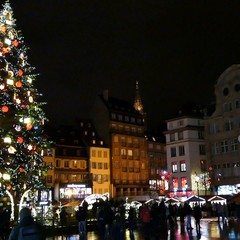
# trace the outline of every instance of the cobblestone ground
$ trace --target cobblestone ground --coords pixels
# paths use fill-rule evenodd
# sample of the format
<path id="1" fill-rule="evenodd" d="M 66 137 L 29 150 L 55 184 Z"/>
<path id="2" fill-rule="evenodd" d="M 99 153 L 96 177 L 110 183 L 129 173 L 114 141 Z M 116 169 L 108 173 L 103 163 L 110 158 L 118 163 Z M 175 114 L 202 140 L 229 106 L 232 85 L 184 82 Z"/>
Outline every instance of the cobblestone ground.
<path id="1" fill-rule="evenodd" d="M 159 240 L 210 240 L 240 240 L 240 222 L 235 221 L 231 220 L 227 221 L 224 225 L 222 222 L 218 223 L 216 218 L 205 218 L 201 220 L 201 225 L 200 234 L 201 235 L 197 234 L 194 221 L 192 219 L 192 224 L 193 228 L 191 231 L 187 231 L 185 227 L 184 230 L 181 234 L 181 230 L 179 222 L 177 228 L 172 233 L 168 229 L 168 236 L 161 238 L 161 237 L 156 239 Z M 144 238 L 139 230 L 134 230 L 134 237 L 130 237 L 129 231 L 127 229 L 125 235 L 125 240 L 143 240 L 147 239 L 152 240 L 157 240 L 153 237 L 153 233 L 150 232 L 148 238 Z M 46 239 L 48 240 L 79 240 L 79 235 L 72 235 L 70 236 L 60 236 L 50 237 Z M 96 240 L 100 239 L 98 236 L 97 232 L 88 232 L 87 237 L 88 240 Z"/>

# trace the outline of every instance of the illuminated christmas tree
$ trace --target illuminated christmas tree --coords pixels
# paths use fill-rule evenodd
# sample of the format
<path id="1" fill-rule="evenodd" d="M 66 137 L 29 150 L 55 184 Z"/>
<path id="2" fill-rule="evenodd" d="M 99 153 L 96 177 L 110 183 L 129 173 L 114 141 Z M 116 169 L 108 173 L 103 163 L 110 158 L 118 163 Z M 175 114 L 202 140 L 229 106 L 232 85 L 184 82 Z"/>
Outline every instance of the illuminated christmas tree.
<path id="1" fill-rule="evenodd" d="M 37 76 L 34 72 L 35 68 L 31 67 L 27 58 L 27 48 L 24 44 L 24 39 L 20 31 L 16 30 L 16 23 L 14 18 L 12 9 L 8 0 L 3 5 L 3 8 L 0 13 L 0 194 L 5 194 L 5 190 L 12 190 L 20 194 L 29 189 L 33 192 L 40 190 L 45 189 L 45 180 L 47 168 L 44 164 L 43 157 L 43 151 L 48 147 L 48 142 L 43 133 L 43 125 L 46 118 L 42 108 L 43 103 L 37 101 L 40 95 L 33 85 L 33 83 Z M 10 179 L 6 179 L 5 176 L 10 176 Z"/>

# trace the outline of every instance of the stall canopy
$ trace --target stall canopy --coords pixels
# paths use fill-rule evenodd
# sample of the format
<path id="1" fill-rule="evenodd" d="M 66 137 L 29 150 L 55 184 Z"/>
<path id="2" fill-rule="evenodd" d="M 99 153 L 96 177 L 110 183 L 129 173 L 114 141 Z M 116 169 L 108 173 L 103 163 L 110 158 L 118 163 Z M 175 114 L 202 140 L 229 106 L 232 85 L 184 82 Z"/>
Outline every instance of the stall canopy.
<path id="1" fill-rule="evenodd" d="M 205 199 L 199 196 L 193 195 L 192 196 L 185 200 L 185 202 L 190 203 L 196 203 L 199 202 L 204 203 L 207 201 Z"/>
<path id="2" fill-rule="evenodd" d="M 170 198 L 166 200 L 165 203 L 169 203 L 174 204 L 181 202 L 177 199 L 173 198 Z"/>
<path id="3" fill-rule="evenodd" d="M 209 199 L 208 198 L 208 202 L 215 203 L 219 203 L 226 204 L 227 203 L 227 199 L 226 199 L 222 197 L 217 195 L 218 196 L 214 196 Z"/>

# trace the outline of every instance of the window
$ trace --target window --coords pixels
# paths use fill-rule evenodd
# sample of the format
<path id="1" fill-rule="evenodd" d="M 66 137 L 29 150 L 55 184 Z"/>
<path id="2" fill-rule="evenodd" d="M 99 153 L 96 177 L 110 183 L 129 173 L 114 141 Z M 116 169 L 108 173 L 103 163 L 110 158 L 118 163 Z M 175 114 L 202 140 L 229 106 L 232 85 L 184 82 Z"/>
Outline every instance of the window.
<path id="1" fill-rule="evenodd" d="M 129 116 L 125 116 L 125 122 L 129 122 Z"/>
<path id="2" fill-rule="evenodd" d="M 96 169 L 96 162 L 92 162 L 92 169 Z"/>
<path id="3" fill-rule="evenodd" d="M 175 133 L 171 134 L 170 135 L 170 141 L 175 141 Z"/>
<path id="4" fill-rule="evenodd" d="M 185 155 L 185 151 L 184 146 L 179 146 L 179 156 L 184 156 Z"/>
<path id="5" fill-rule="evenodd" d="M 185 177 L 181 177 L 181 187 L 183 188 L 187 188 L 188 187 L 187 182 L 187 178 Z"/>
<path id="6" fill-rule="evenodd" d="M 126 158 L 127 154 L 126 149 L 122 148 L 121 150 L 121 154 L 122 158 Z"/>
<path id="7" fill-rule="evenodd" d="M 115 113 L 111 113 L 111 117 L 112 119 L 116 119 L 116 114 Z"/>
<path id="8" fill-rule="evenodd" d="M 96 157 L 96 150 L 92 150 L 92 157 Z"/>
<path id="9" fill-rule="evenodd" d="M 205 149 L 205 145 L 199 145 L 199 151 L 200 155 L 205 155 L 206 153 Z"/>
<path id="10" fill-rule="evenodd" d="M 115 156 L 119 156 L 119 148 L 114 148 L 114 154 Z"/>
<path id="11" fill-rule="evenodd" d="M 47 175 L 46 180 L 47 183 L 52 183 L 52 176 L 51 175 Z"/>
<path id="12" fill-rule="evenodd" d="M 69 168 L 69 161 L 64 161 L 64 166 L 65 168 Z"/>
<path id="13" fill-rule="evenodd" d="M 118 116 L 118 120 L 121 121 L 123 120 L 123 117 L 120 113 Z"/>
<path id="14" fill-rule="evenodd" d="M 226 140 L 224 141 L 222 141 L 221 144 L 221 152 L 224 153 L 228 152 L 228 141 Z"/>
<path id="15" fill-rule="evenodd" d="M 78 161 L 74 160 L 73 165 L 74 168 L 77 168 L 77 162 Z"/>
<path id="16" fill-rule="evenodd" d="M 173 147 L 171 149 L 171 157 L 176 157 L 176 149 L 177 148 Z"/>
<path id="17" fill-rule="evenodd" d="M 172 180 L 173 188 L 176 189 L 178 188 L 178 179 L 177 178 L 173 178 Z"/>
<path id="18" fill-rule="evenodd" d="M 58 160 L 57 158 L 56 163 L 56 167 L 60 167 L 61 165 L 61 160 Z"/>
<path id="19" fill-rule="evenodd" d="M 238 150 L 238 142 L 237 138 L 233 139 L 232 139 L 229 141 L 230 145 L 231 151 L 234 152 Z"/>
<path id="20" fill-rule="evenodd" d="M 215 123 L 211 123 L 213 124 L 210 124 L 209 128 L 209 132 L 210 134 L 214 134 L 220 132 L 219 125 Z"/>
<path id="21" fill-rule="evenodd" d="M 175 173 L 177 172 L 177 162 L 172 162 L 172 172 Z"/>
<path id="22" fill-rule="evenodd" d="M 130 149 L 128 149 L 128 159 L 133 159 L 133 151 Z"/>
<path id="23" fill-rule="evenodd" d="M 183 120 L 180 120 L 178 123 L 179 126 L 183 126 Z"/>
<path id="24" fill-rule="evenodd" d="M 180 161 L 180 171 L 182 172 L 186 172 L 186 162 L 184 161 Z"/>
<path id="25" fill-rule="evenodd" d="M 235 105 L 236 109 L 239 109 L 240 107 L 240 100 L 238 100 L 240 99 L 236 100 Z"/>
<path id="26" fill-rule="evenodd" d="M 102 169 L 102 163 L 98 163 L 98 169 Z"/>
<path id="27" fill-rule="evenodd" d="M 108 163 L 104 163 L 104 169 L 108 169 Z"/>
<path id="28" fill-rule="evenodd" d="M 120 167 L 120 162 L 119 161 L 115 161 L 114 165 L 115 167 L 115 168 L 119 169 Z"/>
<path id="29" fill-rule="evenodd" d="M 225 129 L 226 131 L 230 131 L 233 130 L 233 122 L 231 120 L 227 120 L 229 121 L 225 122 Z"/>
<path id="30" fill-rule="evenodd" d="M 108 152 L 106 151 L 102 152 L 104 153 L 104 158 L 108 158 Z"/>
<path id="31" fill-rule="evenodd" d="M 204 132 L 202 131 L 198 131 L 198 138 L 200 139 L 204 139 Z"/>
<path id="32" fill-rule="evenodd" d="M 133 117 L 131 117 L 131 123 L 135 123 L 135 118 Z"/>
<path id="33" fill-rule="evenodd" d="M 181 140 L 183 139 L 183 132 L 178 132 L 178 139 Z"/>
<path id="34" fill-rule="evenodd" d="M 102 156 L 102 151 L 100 149 L 98 152 L 98 158 L 101 158 Z"/>

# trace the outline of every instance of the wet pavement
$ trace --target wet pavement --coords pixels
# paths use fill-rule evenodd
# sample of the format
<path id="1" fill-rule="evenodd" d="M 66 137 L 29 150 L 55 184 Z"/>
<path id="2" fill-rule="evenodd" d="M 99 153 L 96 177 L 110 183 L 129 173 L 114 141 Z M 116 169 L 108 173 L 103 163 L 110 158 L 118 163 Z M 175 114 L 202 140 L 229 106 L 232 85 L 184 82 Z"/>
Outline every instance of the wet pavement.
<path id="1" fill-rule="evenodd" d="M 222 222 L 218 223 L 217 218 L 205 218 L 201 219 L 201 223 L 200 236 L 196 230 L 194 220 L 192 222 L 193 229 L 187 231 L 185 227 L 183 232 L 181 234 L 180 224 L 178 220 L 178 225 L 172 234 L 169 229 L 167 238 L 159 238 L 157 239 L 169 240 L 205 240 L 209 239 L 214 240 L 240 240 L 240 222 L 235 221 L 231 220 L 227 221 L 224 225 Z M 134 237 L 130 235 L 128 230 L 126 230 L 125 237 L 126 240 L 145 240 L 140 231 L 138 230 L 134 230 Z M 68 236 L 64 235 L 61 236 L 48 237 L 47 240 L 79 240 L 79 235 L 72 235 Z M 87 240 L 96 240 L 100 239 L 97 231 L 87 232 Z M 149 240 L 156 240 L 150 233 Z"/>

